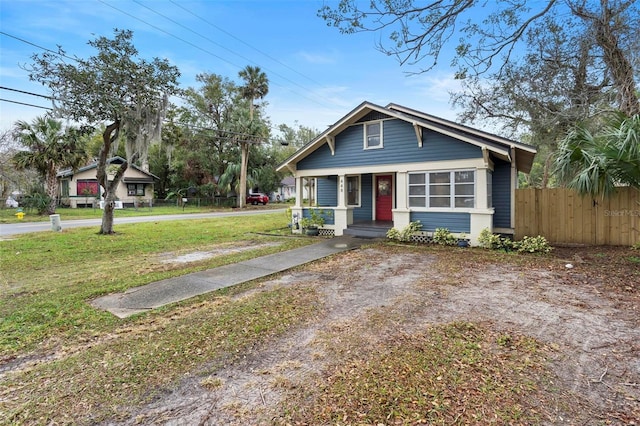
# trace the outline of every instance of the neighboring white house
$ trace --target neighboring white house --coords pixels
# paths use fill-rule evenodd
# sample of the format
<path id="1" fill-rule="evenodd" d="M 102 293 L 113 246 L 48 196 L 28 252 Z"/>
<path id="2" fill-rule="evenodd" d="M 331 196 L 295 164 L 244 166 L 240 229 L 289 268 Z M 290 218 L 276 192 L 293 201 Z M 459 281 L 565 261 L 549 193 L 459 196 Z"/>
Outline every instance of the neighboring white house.
<path id="1" fill-rule="evenodd" d="M 281 201 L 286 201 L 296 197 L 296 182 L 295 178 L 291 177 L 285 177 L 281 182 L 279 190 L 274 194 L 272 198 L 275 199 L 279 195 Z M 302 183 L 303 187 L 302 190 L 303 198 L 309 201 L 309 194 L 311 194 L 311 199 L 314 200 L 316 199 L 316 190 L 315 179 L 311 179 L 307 180 L 303 180 Z"/>
<path id="2" fill-rule="evenodd" d="M 58 173 L 61 203 L 73 208 L 95 206 L 99 203 L 101 190 L 97 178 L 97 162 L 94 162 L 75 171 L 69 169 Z M 154 195 L 154 181 L 160 179 L 135 165 L 129 165 L 119 186 L 116 195 L 117 199 L 125 207 L 132 207 L 143 203 L 147 205 L 152 203 Z M 119 165 L 127 160 L 120 157 L 114 157 L 108 160 L 109 165 Z M 113 178 L 114 173 L 110 173 L 108 177 Z"/>

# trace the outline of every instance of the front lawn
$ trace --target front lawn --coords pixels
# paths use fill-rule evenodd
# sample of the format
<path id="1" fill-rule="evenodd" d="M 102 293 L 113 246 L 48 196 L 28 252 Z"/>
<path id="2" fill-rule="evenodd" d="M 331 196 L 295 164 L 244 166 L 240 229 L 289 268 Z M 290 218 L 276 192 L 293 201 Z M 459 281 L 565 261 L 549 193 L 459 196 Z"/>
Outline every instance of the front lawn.
<path id="1" fill-rule="evenodd" d="M 2 261 L 2 293 L 0 297 L 0 352 L 5 357 L 74 340 L 87 338 L 111 330 L 123 322 L 105 312 L 97 311 L 86 302 L 101 295 L 122 291 L 151 282 L 293 248 L 308 243 L 309 239 L 280 237 L 288 232 L 286 216 L 282 212 L 248 217 L 231 217 L 211 219 L 192 219 L 173 222 L 126 224 L 116 226 L 116 235 L 98 236 L 95 228 L 68 229 L 58 233 L 31 233 L 0 242 L 0 257 Z M 256 245 L 256 249 L 221 255 L 191 263 L 162 263 L 162 254 L 181 254 L 228 246 L 230 244 Z M 277 245 L 258 244 L 275 241 Z"/>
<path id="2" fill-rule="evenodd" d="M 198 213 L 205 213 L 221 211 L 232 211 L 232 208 L 224 207 L 200 206 L 187 204 L 184 208 L 181 206 L 161 206 L 134 208 L 127 208 L 114 210 L 114 217 L 124 217 L 147 216 Z M 38 222 L 50 220 L 48 215 L 39 215 L 36 211 L 12 208 L 0 208 L 0 223 Z M 101 219 L 103 211 L 96 208 L 57 208 L 55 213 L 60 215 L 62 220 L 93 219 Z M 286 204 L 268 204 L 270 205 L 256 207 L 247 205 L 246 209 L 267 209 L 286 208 Z M 16 214 L 19 210 L 24 213 L 24 217 L 19 220 Z"/>
<path id="3" fill-rule="evenodd" d="M 550 255 L 525 255 L 484 250 L 377 243 L 336 255 L 270 278 L 243 284 L 124 319 L 91 308 L 90 299 L 162 279 L 317 242 L 312 238 L 290 236 L 285 213 L 271 214 L 116 226 L 117 235 L 99 236 L 93 228 L 24 235 L 0 242 L 2 265 L 0 312 L 0 424 L 87 424 L 125 422 L 129 424 L 392 424 L 629 424 L 640 415 L 637 364 L 639 270 L 635 251 L 625 248 L 557 249 Z M 214 252 L 218 255 L 185 263 L 164 261 L 195 252 Z"/>

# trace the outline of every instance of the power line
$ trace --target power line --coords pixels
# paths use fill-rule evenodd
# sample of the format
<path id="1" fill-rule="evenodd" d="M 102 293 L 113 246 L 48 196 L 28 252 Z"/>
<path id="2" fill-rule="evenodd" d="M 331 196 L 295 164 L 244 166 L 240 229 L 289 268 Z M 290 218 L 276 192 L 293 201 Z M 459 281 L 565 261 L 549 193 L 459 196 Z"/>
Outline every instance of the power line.
<path id="1" fill-rule="evenodd" d="M 74 58 L 52 50 L 16 36 L 0 31 L 1 34 L 37 48 L 75 61 L 79 61 L 79 58 Z M 0 89 L 5 90 L 12 91 L 51 100 L 59 100 L 54 97 L 12 88 L 4 86 L 0 86 Z M 1 100 L 6 102 L 50 110 L 54 108 L 40 106 L 32 104 L 5 99 L 0 99 Z M 234 133 L 236 132 L 227 131 L 220 129 L 200 127 L 199 126 L 183 123 L 177 123 L 179 124 L 188 127 L 218 131 L 224 131 L 230 133 Z M 189 103 L 189 99 L 180 96 L 176 94 L 175 97 Z M 252 136 L 254 135 L 240 133 L 236 133 L 237 135 L 248 136 Z M 196 112 L 200 115 L 209 118 L 204 114 L 196 109 Z M 107 4 L 109 6 L 130 16 L 132 16 L 114 7 Z M 147 24 L 164 32 L 165 31 L 150 24 Z M 271 127 L 272 130 L 277 130 L 279 129 Z M 102 0 L 97 0 L 105 4 Z M 179 40 L 184 41 L 184 40 L 178 38 Z M 191 43 L 185 41 L 185 42 L 191 44 Z"/>
<path id="2" fill-rule="evenodd" d="M 236 67 L 241 69 L 242 67 L 227 60 L 197 45 L 175 35 L 134 15 L 127 12 L 107 3 L 103 0 L 99 0 L 97 1 L 117 11 L 122 13 L 147 25 L 165 34 L 170 36 L 191 46 L 218 59 Z"/>
<path id="3" fill-rule="evenodd" d="M 277 59 L 265 52 L 257 48 L 237 37 L 231 33 L 216 25 L 196 14 L 182 5 L 178 3 L 173 0 L 169 0 L 171 3 L 212 27 L 236 40 L 254 50 L 260 53 L 269 59 L 281 65 L 297 74 L 318 85 L 323 85 L 306 75 L 301 73 L 293 68 Z"/>
<path id="4" fill-rule="evenodd" d="M 210 38 L 196 31 L 159 12 L 143 4 L 137 0 L 133 0 L 133 2 L 158 15 L 194 34 L 223 49 L 247 61 L 258 65 L 258 63 L 242 55 L 237 52 L 222 45 L 216 42 Z M 273 58 L 257 49 L 254 48 L 248 44 L 229 33 L 217 27 L 205 20 L 208 24 L 213 26 L 228 35 L 268 57 L 273 60 L 297 73 L 302 76 L 312 81 L 311 79 L 299 73 L 292 68 Z M 264 69 L 286 81 L 304 90 L 308 90 L 307 88 L 284 76 L 264 66 Z M 182 9 L 187 10 L 180 6 Z"/>
<path id="5" fill-rule="evenodd" d="M 59 51 L 55 51 L 36 44 L 28 41 L 19 37 L 12 35 L 2 31 L 0 31 L 0 35 L 1 34 L 14 39 L 43 50 L 57 55 L 63 57 L 70 59 L 74 61 L 78 61 L 78 59 L 76 58 L 71 57 L 64 54 Z"/>
<path id="6" fill-rule="evenodd" d="M 52 110 L 53 109 L 49 107 L 45 107 L 33 104 L 16 101 L 2 98 L 0 98 L 0 101 L 12 103 L 22 105 L 27 106 L 44 109 L 48 110 Z"/>
<path id="7" fill-rule="evenodd" d="M 256 136 L 248 133 L 231 131 L 231 130 L 222 129 L 211 127 L 205 127 L 203 126 L 180 122 L 168 121 L 165 120 L 165 124 L 171 123 L 173 124 L 177 124 L 184 127 L 192 129 L 205 130 L 209 130 L 246 138 L 254 137 Z M 18 89 L 11 88 L 3 86 L 0 86 L 0 90 L 6 90 L 26 94 L 31 96 L 35 96 L 40 97 L 45 99 L 54 100 L 55 98 L 48 96 L 22 90 Z M 52 108 L 39 106 L 37 105 L 10 100 L 4 99 L 0 99 L 7 102 L 8 102 L 52 110 Z M 269 139 L 267 138 L 259 138 L 262 139 Z"/>
<path id="8" fill-rule="evenodd" d="M 243 69 L 243 67 L 217 55 L 216 54 L 193 43 L 169 32 L 134 15 L 116 7 L 102 0 L 96 0 L 99 2 L 134 19 L 139 21 L 165 34 L 191 46 L 239 69 Z M 329 105 L 320 102 L 315 98 L 309 97 L 303 94 L 292 91 L 295 94 L 319 105 L 325 107 Z M 184 26 L 146 6 L 140 5 L 151 11 L 185 28 Z M 309 90 L 304 87 L 286 78 L 274 73 L 274 74 L 287 81 L 305 90 Z M 190 31 L 207 40 L 211 41 L 210 39 L 188 28 L 186 28 Z M 256 62 L 246 58 L 232 51 L 231 52 L 242 58 L 254 63 Z M 276 83 L 274 83 L 275 85 L 286 88 L 286 87 Z M 212 41 L 213 44 L 220 45 Z"/>
<path id="9" fill-rule="evenodd" d="M 50 96 L 43 95 L 35 93 L 17 89 L 9 88 L 4 86 L 0 86 L 0 89 L 5 90 L 12 91 L 29 95 L 34 96 L 35 96 L 51 100 L 54 100 L 54 98 Z"/>

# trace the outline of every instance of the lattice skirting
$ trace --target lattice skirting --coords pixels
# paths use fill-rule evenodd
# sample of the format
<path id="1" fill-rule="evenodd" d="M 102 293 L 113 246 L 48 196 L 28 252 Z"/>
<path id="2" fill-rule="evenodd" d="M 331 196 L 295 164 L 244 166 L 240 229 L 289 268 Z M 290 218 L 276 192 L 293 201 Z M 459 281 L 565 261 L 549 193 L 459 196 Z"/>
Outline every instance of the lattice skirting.
<path id="1" fill-rule="evenodd" d="M 411 240 L 412 242 L 423 243 L 433 243 L 432 234 L 431 236 L 432 233 L 424 231 L 420 231 L 411 236 Z"/>
<path id="2" fill-rule="evenodd" d="M 319 236 L 335 237 L 335 230 L 331 229 L 327 229 L 321 228 L 319 230 Z"/>

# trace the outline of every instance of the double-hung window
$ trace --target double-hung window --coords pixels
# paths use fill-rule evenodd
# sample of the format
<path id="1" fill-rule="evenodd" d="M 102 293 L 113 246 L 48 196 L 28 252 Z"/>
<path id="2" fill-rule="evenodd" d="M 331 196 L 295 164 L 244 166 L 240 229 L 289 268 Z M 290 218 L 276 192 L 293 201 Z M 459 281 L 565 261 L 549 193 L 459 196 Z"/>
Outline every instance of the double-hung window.
<path id="1" fill-rule="evenodd" d="M 422 208 L 461 209 L 475 208 L 475 173 L 472 169 L 463 171 L 448 171 L 418 172 L 409 174 L 409 186 L 408 190 L 409 200 L 409 207 Z"/>
<path id="2" fill-rule="evenodd" d="M 127 184 L 127 191 L 129 196 L 144 196 L 145 194 L 144 188 L 144 184 Z"/>
<path id="3" fill-rule="evenodd" d="M 367 149 L 374 149 L 383 147 L 382 131 L 382 122 L 381 121 L 377 122 L 365 123 L 364 148 Z"/>

